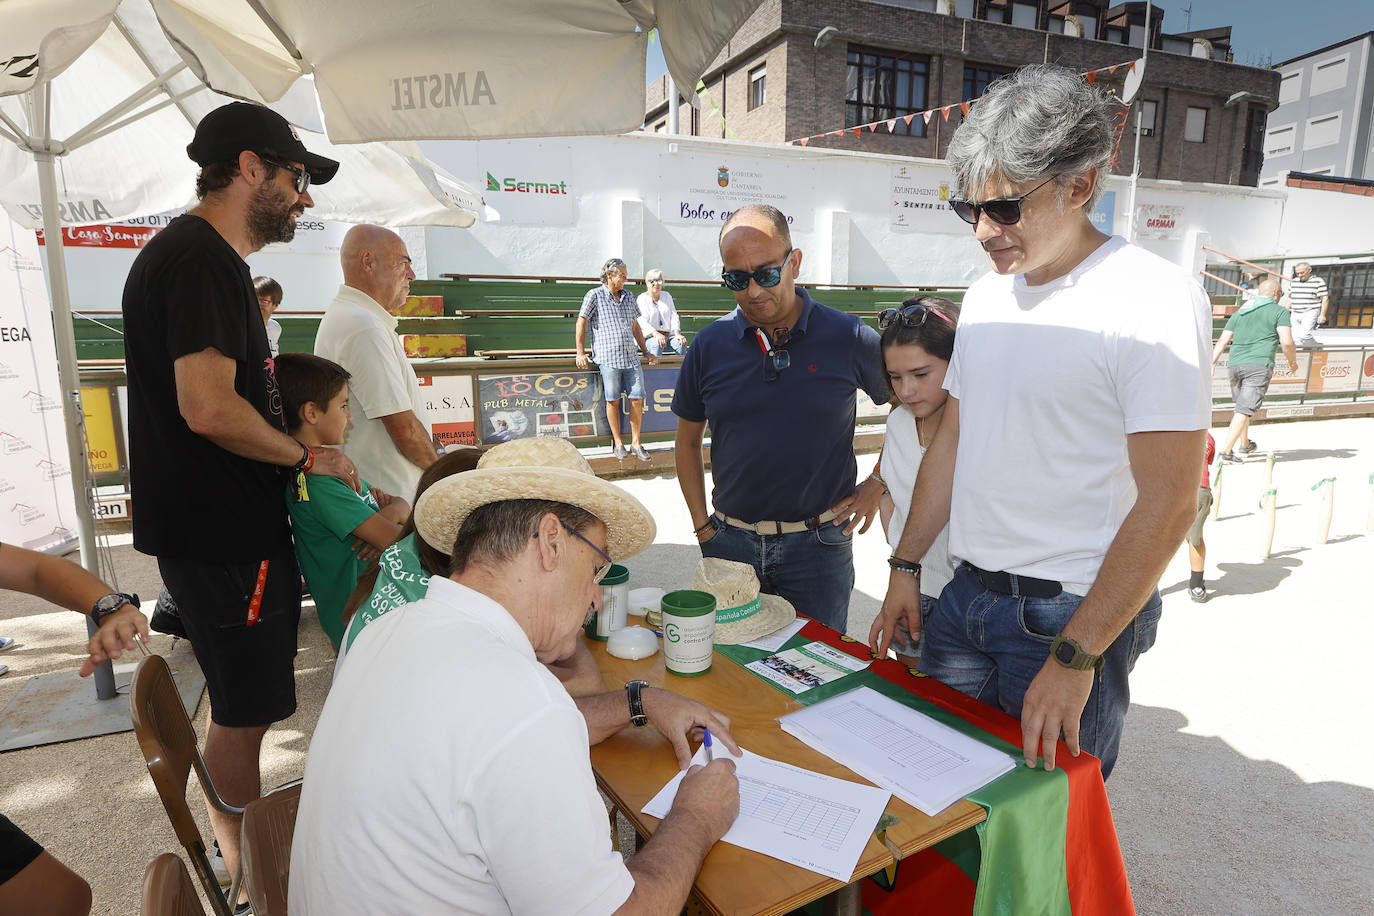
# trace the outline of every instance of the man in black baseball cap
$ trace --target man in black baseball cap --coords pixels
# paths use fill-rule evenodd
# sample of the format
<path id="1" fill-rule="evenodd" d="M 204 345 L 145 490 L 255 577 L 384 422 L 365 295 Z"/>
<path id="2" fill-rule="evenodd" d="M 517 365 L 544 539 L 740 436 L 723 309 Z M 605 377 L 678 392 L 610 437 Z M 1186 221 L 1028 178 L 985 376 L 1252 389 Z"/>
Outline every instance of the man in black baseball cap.
<path id="1" fill-rule="evenodd" d="M 308 174 L 310 184 L 323 185 L 333 178 L 339 166 L 339 162 L 308 152 L 290 123 L 277 113 L 263 106 L 242 102 L 234 102 L 217 108 L 200 121 L 193 140 L 187 147 L 187 156 L 202 167 L 236 159 L 242 150 L 250 150 L 277 158 L 295 160 L 301 163 Z"/>
<path id="2" fill-rule="evenodd" d="M 152 238 L 132 265 L 123 293 L 129 409 L 131 483 L 139 514 L 134 526 L 135 548 L 157 558 L 163 584 L 179 609 L 182 625 L 209 684 L 211 715 L 203 754 L 213 782 L 226 802 L 240 807 L 260 795 L 259 755 L 266 730 L 295 711 L 294 663 L 300 606 L 300 575 L 293 549 L 285 502 L 286 470 L 335 476 L 357 489 L 357 470 L 339 449 L 305 449 L 287 434 L 269 345 L 246 258 L 267 244 L 292 240 L 298 219 L 313 203 L 308 188 L 332 179 L 339 163 L 309 152 L 283 117 L 260 106 L 232 102 L 211 112 L 199 124 L 187 154 L 202 167 L 195 183 L 199 203 Z M 212 808 L 209 817 L 230 874 L 238 861 L 240 822 Z"/>

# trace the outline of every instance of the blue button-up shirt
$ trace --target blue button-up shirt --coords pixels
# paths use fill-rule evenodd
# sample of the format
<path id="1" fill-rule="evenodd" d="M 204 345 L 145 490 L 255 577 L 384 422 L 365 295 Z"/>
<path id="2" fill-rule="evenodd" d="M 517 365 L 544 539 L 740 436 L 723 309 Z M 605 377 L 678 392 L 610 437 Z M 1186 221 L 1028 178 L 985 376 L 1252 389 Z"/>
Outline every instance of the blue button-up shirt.
<path id="1" fill-rule="evenodd" d="M 816 303 L 802 287 L 796 288 L 804 307 L 786 345 L 791 365 L 778 373 L 764 352 L 754 328 L 739 309 L 711 323 L 696 335 L 683 361 L 671 410 L 683 420 L 710 424 L 714 510 L 747 521 L 802 521 L 824 512 L 855 489 L 857 472 L 853 441 L 856 418 L 856 391 L 861 388 L 878 404 L 890 399 L 881 371 L 879 334 L 856 317 Z"/>
<path id="2" fill-rule="evenodd" d="M 618 369 L 633 368 L 640 365 L 639 349 L 633 335 L 633 327 L 640 316 L 636 298 L 628 289 L 622 288 L 618 296 L 613 296 L 607 285 L 603 284 L 588 291 L 579 312 L 579 317 L 588 319 L 592 332 L 592 358 L 599 366 Z"/>

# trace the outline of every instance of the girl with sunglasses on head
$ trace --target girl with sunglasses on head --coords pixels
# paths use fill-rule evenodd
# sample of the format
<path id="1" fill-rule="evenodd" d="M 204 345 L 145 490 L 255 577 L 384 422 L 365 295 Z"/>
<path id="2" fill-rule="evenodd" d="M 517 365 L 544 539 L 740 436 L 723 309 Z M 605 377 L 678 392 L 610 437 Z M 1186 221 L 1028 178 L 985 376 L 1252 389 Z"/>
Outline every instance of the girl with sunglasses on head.
<path id="1" fill-rule="evenodd" d="M 890 412 L 880 464 L 882 481 L 887 490 L 881 498 L 880 515 L 889 544 L 896 551 L 911 507 L 912 493 L 923 456 L 937 433 L 948 395 L 942 386 L 953 350 L 960 306 L 936 296 L 920 296 L 906 299 L 900 308 L 883 310 L 879 315 L 882 367 L 889 389 L 899 403 Z M 939 594 L 954 572 L 948 556 L 948 529 L 946 525 L 924 557 L 919 558 L 922 620 L 932 611 Z M 912 634 L 904 618 L 898 618 L 891 645 L 903 662 L 913 666 L 920 653 L 920 633 Z M 873 628 L 888 626 L 880 615 Z"/>

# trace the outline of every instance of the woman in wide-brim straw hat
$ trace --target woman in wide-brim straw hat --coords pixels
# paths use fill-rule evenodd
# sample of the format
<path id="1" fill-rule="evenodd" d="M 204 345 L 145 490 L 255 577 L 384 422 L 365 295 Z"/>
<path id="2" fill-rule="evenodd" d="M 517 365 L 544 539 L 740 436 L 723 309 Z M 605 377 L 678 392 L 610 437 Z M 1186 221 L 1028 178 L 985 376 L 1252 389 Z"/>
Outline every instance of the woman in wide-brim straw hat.
<path id="1" fill-rule="evenodd" d="M 418 499 L 415 511 L 416 529 L 422 538 L 437 549 L 451 554 L 456 535 L 469 514 L 480 506 L 507 500 L 530 499 L 550 500 L 578 507 L 597 517 L 607 528 L 607 552 L 614 561 L 622 561 L 643 551 L 656 537 L 656 523 L 647 508 L 628 492 L 597 477 L 585 459 L 569 441 L 556 438 L 519 439 L 493 447 L 479 462 L 476 469 L 435 483 Z"/>

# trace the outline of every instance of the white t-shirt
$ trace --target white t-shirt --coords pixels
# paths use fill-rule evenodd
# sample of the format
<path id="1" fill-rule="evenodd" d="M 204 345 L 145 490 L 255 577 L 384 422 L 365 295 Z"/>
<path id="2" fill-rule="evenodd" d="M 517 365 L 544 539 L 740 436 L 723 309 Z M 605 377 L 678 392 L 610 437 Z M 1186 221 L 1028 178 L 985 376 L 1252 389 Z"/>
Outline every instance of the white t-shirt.
<path id="1" fill-rule="evenodd" d="M 350 665 L 339 667 L 310 745 L 292 851 L 289 907 L 294 916 L 338 916 L 342 914 L 509 914 L 586 916 L 612 914 L 630 895 L 635 882 L 611 844 L 606 812 L 591 775 L 587 724 L 560 683 L 536 659 L 526 635 L 501 606 L 477 592 L 439 576 L 432 577 L 426 597 L 370 622 L 349 648 Z"/>
<path id="2" fill-rule="evenodd" d="M 265 323 L 266 331 L 269 343 L 269 347 L 272 357 L 279 355 L 279 343 L 282 332 L 282 326 L 273 318 L 268 318 Z"/>
<path id="3" fill-rule="evenodd" d="M 642 330 L 646 333 L 656 330 L 675 335 L 680 333 L 680 318 L 676 311 L 671 294 L 661 290 L 658 303 L 654 303 L 651 293 L 647 291 L 640 294 L 636 299 L 640 314 L 639 322 Z"/>
<path id="4" fill-rule="evenodd" d="M 926 449 L 920 445 L 915 417 L 907 406 L 901 405 L 890 412 L 887 422 L 881 462 L 881 472 L 894 505 L 886 532 L 889 545 L 895 551 L 899 543 L 910 509 L 915 481 Z M 948 542 L 948 524 L 941 530 L 927 552 L 919 561 L 921 565 L 920 589 L 923 594 L 937 599 L 944 587 L 953 577 L 954 567 L 950 560 Z"/>
<path id="5" fill-rule="evenodd" d="M 352 375 L 349 385 L 352 420 L 343 449 L 369 483 L 412 503 L 421 471 L 398 450 L 380 418 L 410 410 L 432 436 L 432 424 L 413 369 L 396 332 L 397 319 L 364 292 L 342 285 L 319 325 L 313 353 L 340 364 Z"/>
<path id="6" fill-rule="evenodd" d="M 1065 276 L 1041 286 L 1027 286 L 1023 276 L 988 274 L 976 282 L 966 294 L 945 387 L 958 399 L 960 432 L 953 484 L 949 549 L 956 562 L 966 560 L 981 568 L 1061 581 L 1069 593 L 1084 595 L 1095 579 L 1108 548 L 1137 497 L 1127 451 L 1127 434 L 1206 429 L 1210 424 L 1211 305 L 1198 283 L 1178 266 L 1114 236 Z"/>

